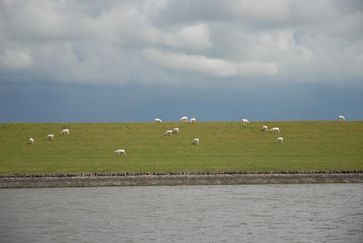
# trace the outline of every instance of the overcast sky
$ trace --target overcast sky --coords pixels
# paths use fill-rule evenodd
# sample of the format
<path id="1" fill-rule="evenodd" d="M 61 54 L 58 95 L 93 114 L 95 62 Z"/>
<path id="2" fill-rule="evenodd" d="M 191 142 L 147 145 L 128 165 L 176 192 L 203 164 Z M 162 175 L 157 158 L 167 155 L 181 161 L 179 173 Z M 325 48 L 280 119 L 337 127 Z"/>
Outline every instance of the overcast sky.
<path id="1" fill-rule="evenodd" d="M 78 121 L 147 121 L 157 117 L 167 120 L 177 120 L 181 115 L 194 116 L 201 120 L 238 120 L 242 118 L 253 120 L 309 120 L 334 119 L 341 114 L 352 120 L 363 120 L 363 1 L 357 0 L 334 1 L 330 0 L 260 0 L 189 0 L 139 0 L 121 1 L 117 0 L 85 1 L 0 0 L 0 121 L 37 121 L 41 122 Z"/>

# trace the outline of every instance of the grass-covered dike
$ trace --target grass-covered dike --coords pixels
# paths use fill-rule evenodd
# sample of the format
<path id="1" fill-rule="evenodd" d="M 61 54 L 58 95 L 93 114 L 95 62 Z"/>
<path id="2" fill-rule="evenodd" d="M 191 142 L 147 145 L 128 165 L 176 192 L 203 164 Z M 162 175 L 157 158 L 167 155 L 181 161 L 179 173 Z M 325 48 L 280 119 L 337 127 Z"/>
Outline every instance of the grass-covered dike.
<path id="1" fill-rule="evenodd" d="M 67 123 L 0 123 L 0 176 L 17 175 L 51 175 L 74 174 L 119 174 L 128 173 L 153 174 L 174 173 L 255 172 L 290 172 L 359 171 L 363 170 L 363 121 L 340 122 L 334 121 L 296 121 L 292 122 L 252 122 L 246 126 L 242 126 L 239 122 L 200 122 L 195 124 L 173 123 Z M 281 134 L 264 133 L 260 131 L 261 126 L 266 124 L 270 127 L 280 127 Z M 163 132 L 174 127 L 180 127 L 180 134 L 170 136 L 163 136 Z M 114 152 L 118 147 L 126 150 L 127 156 L 117 156 Z M 62 128 L 67 128 L 71 129 L 71 135 L 59 135 Z M 284 136 L 284 144 L 276 144 L 275 139 L 279 136 Z M 200 144 L 195 146 L 190 143 L 194 137 L 200 138 Z M 51 141 L 46 140 L 46 134 L 55 133 L 55 139 Z M 26 144 L 29 137 L 35 138 L 36 143 L 32 145 Z"/>

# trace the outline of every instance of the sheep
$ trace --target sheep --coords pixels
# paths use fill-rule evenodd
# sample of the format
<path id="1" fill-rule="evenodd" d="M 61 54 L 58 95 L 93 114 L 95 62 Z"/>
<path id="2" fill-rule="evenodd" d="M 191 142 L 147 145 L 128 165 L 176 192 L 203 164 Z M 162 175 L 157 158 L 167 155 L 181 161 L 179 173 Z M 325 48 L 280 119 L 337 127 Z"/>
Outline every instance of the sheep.
<path id="1" fill-rule="evenodd" d="M 124 149 L 118 149 L 116 150 L 115 151 L 116 155 L 120 155 L 121 157 L 121 155 L 126 156 L 126 153 Z"/>
<path id="2" fill-rule="evenodd" d="M 244 125 L 249 123 L 250 122 L 246 119 L 241 119 L 241 124 Z"/>
<path id="3" fill-rule="evenodd" d="M 280 129 L 278 127 L 274 127 L 269 130 L 273 133 L 278 132 L 276 133 L 280 133 Z"/>
<path id="4" fill-rule="evenodd" d="M 164 136 L 171 136 L 173 134 L 173 130 L 167 130 L 164 132 Z"/>
<path id="5" fill-rule="evenodd" d="M 346 119 L 343 115 L 339 115 L 338 117 L 338 121 L 345 121 Z"/>
<path id="6" fill-rule="evenodd" d="M 53 140 L 54 138 L 54 134 L 48 134 L 46 137 L 47 140 Z"/>
<path id="7" fill-rule="evenodd" d="M 188 122 L 188 117 L 186 116 L 182 116 L 180 119 L 181 122 Z"/>
<path id="8" fill-rule="evenodd" d="M 192 123 L 196 123 L 196 118 L 191 118 L 188 123 L 191 124 Z"/>
<path id="9" fill-rule="evenodd" d="M 192 144 L 195 145 L 199 145 L 199 138 L 195 138 L 192 140 Z"/>
<path id="10" fill-rule="evenodd" d="M 163 122 L 162 121 L 160 118 L 156 118 L 155 117 L 154 122 L 159 123 Z"/>
<path id="11" fill-rule="evenodd" d="M 174 128 L 172 131 L 173 134 L 178 134 L 180 130 L 178 129 L 180 128 Z"/>
<path id="12" fill-rule="evenodd" d="M 264 125 L 262 126 L 260 131 L 267 132 L 268 130 L 268 126 L 266 125 Z"/>
<path id="13" fill-rule="evenodd" d="M 70 135 L 70 130 L 68 129 L 62 129 L 60 133 L 60 134 L 65 135 Z"/>
<path id="14" fill-rule="evenodd" d="M 282 137 L 278 137 L 275 142 L 282 144 L 284 140 L 284 138 Z"/>
<path id="15" fill-rule="evenodd" d="M 28 143 L 29 144 L 34 144 L 35 142 L 35 140 L 33 138 L 29 138 Z"/>

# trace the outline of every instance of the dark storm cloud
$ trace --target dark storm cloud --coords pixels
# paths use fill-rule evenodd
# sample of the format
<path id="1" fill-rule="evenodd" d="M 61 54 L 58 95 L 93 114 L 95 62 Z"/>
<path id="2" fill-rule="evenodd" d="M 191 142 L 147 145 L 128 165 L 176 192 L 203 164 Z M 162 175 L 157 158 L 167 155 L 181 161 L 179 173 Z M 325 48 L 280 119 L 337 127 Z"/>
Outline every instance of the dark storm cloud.
<path id="1" fill-rule="evenodd" d="M 181 114 L 195 115 L 199 118 L 209 120 L 237 119 L 245 115 L 252 119 L 334 119 L 340 112 L 353 119 L 362 119 L 363 68 L 363 3 L 358 0 L 309 0 L 305 1 L 281 0 L 197 0 L 128 0 L 84 1 L 26 0 L 0 0 L 0 121 L 106 121 L 149 120 L 156 116 L 171 120 L 175 119 Z"/>

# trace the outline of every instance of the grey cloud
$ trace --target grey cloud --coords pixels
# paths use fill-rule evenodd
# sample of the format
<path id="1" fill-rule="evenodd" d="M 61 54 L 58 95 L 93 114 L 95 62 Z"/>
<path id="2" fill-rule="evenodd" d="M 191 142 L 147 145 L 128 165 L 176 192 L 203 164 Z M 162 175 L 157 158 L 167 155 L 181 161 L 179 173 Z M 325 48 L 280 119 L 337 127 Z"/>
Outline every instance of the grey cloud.
<path id="1" fill-rule="evenodd" d="M 198 72 L 208 76 L 217 76 L 221 77 L 236 76 L 263 75 L 274 75 L 278 73 L 278 69 L 274 63 L 254 62 L 248 62 L 236 63 L 223 60 L 222 59 L 208 58 L 204 56 L 196 55 L 187 55 L 182 53 L 170 52 L 163 52 L 157 49 L 147 49 L 143 52 L 147 58 L 152 61 L 163 67 L 169 67 L 177 70 Z"/>
<path id="2" fill-rule="evenodd" d="M 15 69 L 22 69 L 30 67 L 33 63 L 32 59 L 26 51 L 15 51 L 17 50 L 11 51 L 7 50 L 4 55 L 0 58 L 0 65 L 5 66 L 3 67 L 10 70 Z"/>
<path id="3" fill-rule="evenodd" d="M 43 80 L 64 82 L 101 83 L 123 84 L 127 83 L 156 84 L 191 82 L 210 82 L 209 78 L 222 79 L 231 79 L 240 78 L 240 84 L 257 77 L 261 82 L 271 80 L 271 74 L 274 81 L 354 82 L 362 82 L 363 50 L 363 8 L 360 1 L 335 1 L 331 0 L 309 1 L 276 0 L 262 1 L 245 0 L 241 1 L 213 1 L 209 0 L 191 1 L 144 0 L 134 1 L 46 1 L 16 1 L 1 0 L 0 6 L 0 81 L 6 79 L 17 80 L 17 76 L 31 80 Z"/>

